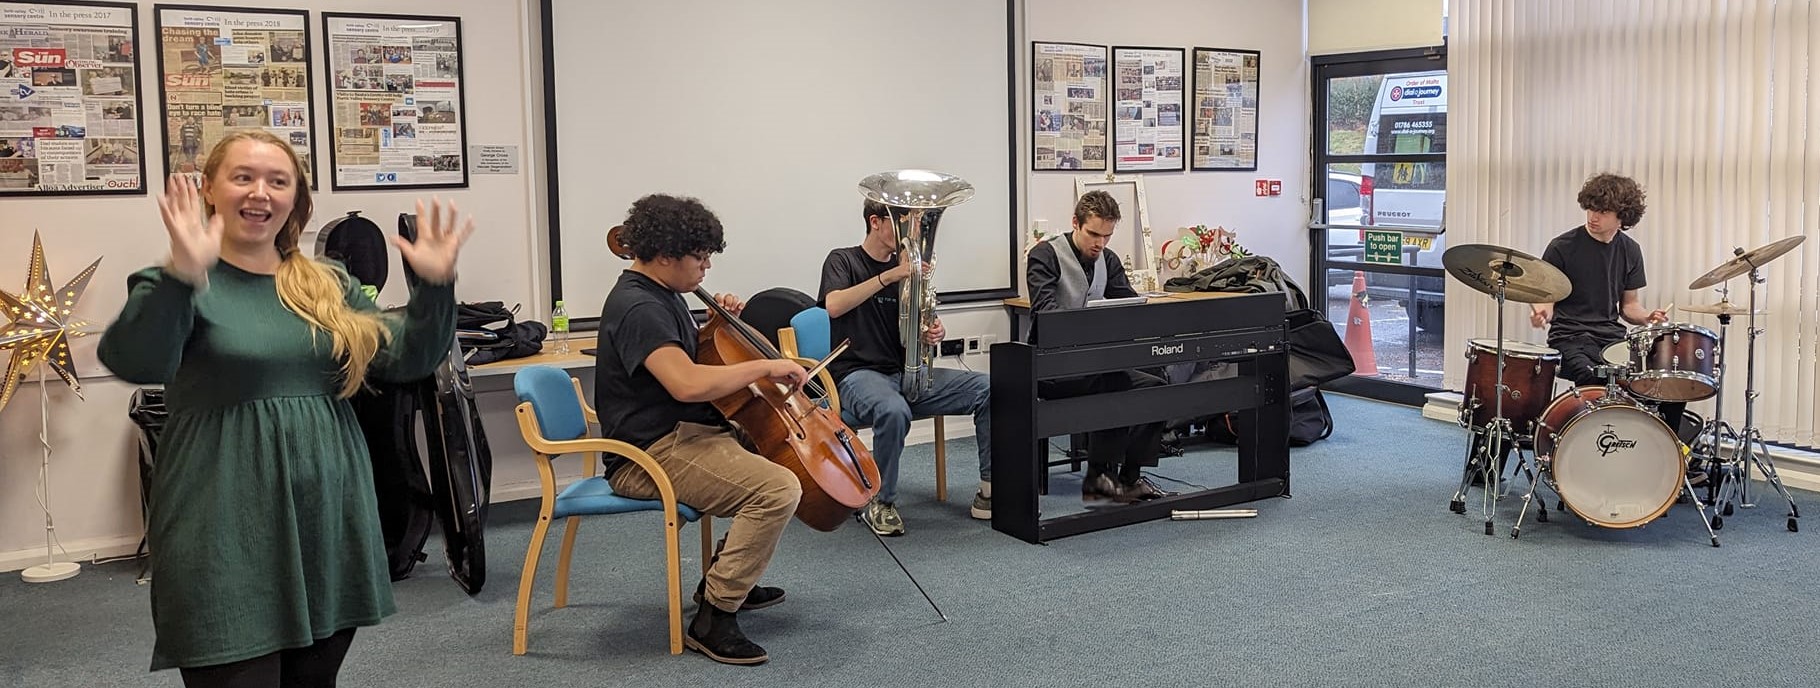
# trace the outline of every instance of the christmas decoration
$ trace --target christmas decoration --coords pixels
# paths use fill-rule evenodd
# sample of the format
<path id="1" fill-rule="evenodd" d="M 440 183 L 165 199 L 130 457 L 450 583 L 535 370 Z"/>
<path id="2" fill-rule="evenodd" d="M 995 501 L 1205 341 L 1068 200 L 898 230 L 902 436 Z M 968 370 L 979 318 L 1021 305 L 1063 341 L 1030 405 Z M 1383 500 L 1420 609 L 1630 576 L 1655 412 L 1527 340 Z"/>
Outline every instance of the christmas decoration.
<path id="1" fill-rule="evenodd" d="M 0 411 L 4 410 L 25 378 L 41 363 L 49 366 L 81 397 L 81 390 L 69 349 L 69 340 L 86 335 L 87 323 L 73 319 L 73 313 L 101 260 L 96 260 L 61 288 L 52 289 L 52 279 L 46 267 L 41 240 L 35 231 L 24 290 L 17 294 L 0 289 L 0 323 L 0 350 L 12 349 L 4 379 L 0 381 Z"/>

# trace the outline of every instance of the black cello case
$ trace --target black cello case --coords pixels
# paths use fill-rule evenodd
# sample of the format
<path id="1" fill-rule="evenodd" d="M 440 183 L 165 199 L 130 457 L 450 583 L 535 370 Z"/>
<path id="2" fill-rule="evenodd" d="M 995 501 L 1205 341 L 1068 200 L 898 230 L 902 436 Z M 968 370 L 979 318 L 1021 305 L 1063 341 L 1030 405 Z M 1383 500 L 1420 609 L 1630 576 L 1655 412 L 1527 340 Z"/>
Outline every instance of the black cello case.
<path id="1" fill-rule="evenodd" d="M 449 354 L 431 377 L 408 383 L 369 380 L 368 387 L 350 399 L 371 453 L 376 495 L 392 580 L 407 578 L 417 563 L 428 558 L 423 550 L 433 522 L 441 521 L 450 576 L 470 595 L 479 593 L 485 582 L 484 529 L 492 461 L 458 345 L 451 339 Z M 353 212 L 326 225 L 318 234 L 317 255 L 344 262 L 351 274 L 376 291 L 384 286 L 388 271 L 384 237 L 377 225 Z M 401 213 L 398 232 L 407 239 L 415 239 L 414 217 Z M 426 446 L 419 447 L 418 430 L 420 417 Z M 406 265 L 406 277 L 414 286 L 417 280 Z"/>

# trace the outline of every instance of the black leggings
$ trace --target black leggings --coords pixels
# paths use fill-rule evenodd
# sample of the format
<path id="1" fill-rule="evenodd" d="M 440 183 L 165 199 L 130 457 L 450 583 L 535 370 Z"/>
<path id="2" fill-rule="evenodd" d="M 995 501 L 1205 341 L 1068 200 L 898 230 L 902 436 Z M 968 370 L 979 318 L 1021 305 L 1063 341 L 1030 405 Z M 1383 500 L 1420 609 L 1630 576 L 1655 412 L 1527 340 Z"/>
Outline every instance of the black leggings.
<path id="1" fill-rule="evenodd" d="M 185 688 L 335 688 L 340 669 L 356 630 L 349 628 L 315 642 L 307 647 L 283 650 L 254 658 L 226 664 L 180 669 Z"/>

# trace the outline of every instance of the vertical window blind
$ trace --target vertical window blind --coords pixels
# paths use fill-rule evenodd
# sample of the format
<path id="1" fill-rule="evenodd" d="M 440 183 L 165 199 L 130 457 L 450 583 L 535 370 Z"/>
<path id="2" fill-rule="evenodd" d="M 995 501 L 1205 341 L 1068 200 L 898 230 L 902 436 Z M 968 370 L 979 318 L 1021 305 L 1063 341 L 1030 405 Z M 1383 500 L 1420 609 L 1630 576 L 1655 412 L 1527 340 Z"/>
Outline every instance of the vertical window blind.
<path id="1" fill-rule="evenodd" d="M 1540 255 L 1551 238 L 1585 221 L 1575 199 L 1582 181 L 1601 171 L 1634 177 L 1647 189 L 1647 213 L 1630 234 L 1643 248 L 1648 283 L 1640 298 L 1648 308 L 1714 303 L 1721 297 L 1714 289 L 1690 290 L 1687 285 L 1733 257 L 1734 248 L 1753 249 L 1793 235 L 1814 234 L 1820 215 L 1820 84 L 1811 83 L 1820 61 L 1820 0 L 1451 0 L 1448 244 L 1491 243 Z M 1756 287 L 1762 333 L 1756 348 L 1756 423 L 1770 441 L 1812 446 L 1820 443 L 1820 385 L 1820 240 L 1811 238 L 1759 271 L 1766 281 Z M 1497 310 L 1492 299 L 1448 278 L 1446 334 L 1448 347 L 1464 352 L 1466 339 L 1495 337 Z M 1748 341 L 1746 317 L 1733 317 L 1723 356 L 1725 420 L 1742 427 Z M 1545 343 L 1545 331 L 1530 327 L 1527 305 L 1512 302 L 1503 309 L 1508 339 Z M 1463 355 L 1447 356 L 1444 380 L 1449 389 L 1462 389 L 1466 363 Z M 1669 318 L 1720 332 L 1718 318 L 1677 309 Z M 1747 275 L 1727 280 L 1731 302 L 1743 307 L 1750 297 Z M 1693 404 L 1692 409 L 1711 419 L 1714 400 Z"/>

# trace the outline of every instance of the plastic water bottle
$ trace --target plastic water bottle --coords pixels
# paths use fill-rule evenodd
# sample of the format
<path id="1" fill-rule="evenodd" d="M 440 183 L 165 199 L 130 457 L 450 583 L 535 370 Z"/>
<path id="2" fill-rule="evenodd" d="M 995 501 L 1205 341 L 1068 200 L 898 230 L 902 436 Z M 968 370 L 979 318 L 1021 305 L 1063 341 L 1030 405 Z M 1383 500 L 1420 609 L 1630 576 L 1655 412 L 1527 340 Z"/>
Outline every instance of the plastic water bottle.
<path id="1" fill-rule="evenodd" d="M 555 352 L 559 354 L 566 354 L 570 352 L 569 341 L 569 320 L 562 300 L 557 300 L 554 305 L 551 318 L 551 334 L 555 341 Z"/>

